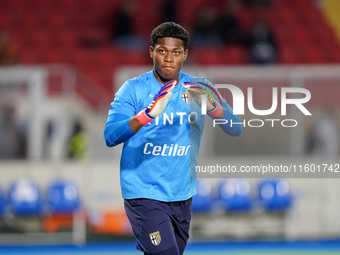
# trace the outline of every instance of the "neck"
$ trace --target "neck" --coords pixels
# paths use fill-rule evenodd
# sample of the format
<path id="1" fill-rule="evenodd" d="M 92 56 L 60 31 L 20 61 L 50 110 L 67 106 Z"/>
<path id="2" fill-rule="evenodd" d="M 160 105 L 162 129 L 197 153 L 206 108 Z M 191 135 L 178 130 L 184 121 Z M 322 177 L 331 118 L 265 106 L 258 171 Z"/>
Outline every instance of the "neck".
<path id="1" fill-rule="evenodd" d="M 179 74 L 175 77 L 172 79 L 165 79 L 160 76 L 155 69 L 154 71 L 153 69 L 153 73 L 155 77 L 160 83 L 164 85 L 165 84 L 173 80 L 176 80 L 177 81 L 176 86 L 178 85 L 179 81 Z"/>

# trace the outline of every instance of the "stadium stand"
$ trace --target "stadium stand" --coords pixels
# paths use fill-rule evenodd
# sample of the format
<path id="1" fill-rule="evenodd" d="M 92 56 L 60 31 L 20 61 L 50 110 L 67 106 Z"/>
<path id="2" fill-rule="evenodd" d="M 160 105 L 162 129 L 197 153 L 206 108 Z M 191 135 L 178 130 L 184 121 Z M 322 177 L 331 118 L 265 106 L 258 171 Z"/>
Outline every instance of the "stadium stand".
<path id="1" fill-rule="evenodd" d="M 48 188 L 47 193 L 47 197 L 48 203 L 52 212 L 58 214 L 68 214 L 72 213 L 79 208 L 81 203 L 80 198 L 79 192 L 75 184 L 69 181 L 59 180 L 55 180 Z"/>
<path id="2" fill-rule="evenodd" d="M 76 213 L 81 210 L 81 200 L 79 192 L 77 186 L 73 182 L 60 179 L 57 179 L 50 184 L 47 189 L 47 202 L 49 211 L 49 215 L 45 217 L 43 222 L 45 231 L 50 232 L 54 232 L 61 229 L 72 229 L 74 218 L 77 214 Z"/>
<path id="3" fill-rule="evenodd" d="M 27 179 L 19 179 L 12 183 L 11 187 L 9 188 L 8 195 L 8 199 L 9 203 L 10 211 L 16 215 L 24 216 L 27 215 L 41 215 L 43 210 L 42 201 L 40 190 L 36 183 L 31 180 Z"/>
<path id="4" fill-rule="evenodd" d="M 46 1 L 36 0 L 32 1 L 14 0 L 3 0 L 0 12 L 0 29 L 8 32 L 12 41 L 20 48 L 20 64 L 69 63 L 78 67 L 84 71 L 96 82 L 109 92 L 113 92 L 112 79 L 112 73 L 122 65 L 151 65 L 151 61 L 148 56 L 148 48 L 143 51 L 132 51 L 122 52 L 110 43 L 110 24 L 113 14 L 123 0 L 114 1 L 102 0 L 104 1 L 84 0 L 69 1 L 65 0 L 59 1 L 50 0 Z M 325 17 L 322 10 L 317 7 L 312 0 L 295 1 L 291 0 L 277 0 L 268 6 L 249 6 L 245 5 L 238 9 L 237 16 L 243 29 L 250 31 L 255 16 L 261 15 L 270 26 L 278 43 L 279 64 L 326 63 L 340 62 L 340 47 L 333 29 Z M 238 65 L 247 64 L 247 48 L 231 45 L 222 49 L 204 49 L 205 55 L 198 50 L 191 50 L 190 63 L 200 65 Z M 160 22 L 161 18 L 158 11 L 161 7 L 162 1 L 152 0 L 144 0 L 139 2 L 137 15 L 134 21 L 135 29 L 139 35 L 148 39 L 151 30 Z M 190 29 L 197 9 L 204 4 L 205 0 L 195 0 L 188 2 L 180 2 L 182 8 L 178 8 L 178 18 L 180 23 Z"/>
<path id="5" fill-rule="evenodd" d="M 0 216 L 4 214 L 5 210 L 6 203 L 5 200 L 2 189 L 0 189 Z"/>
<path id="6" fill-rule="evenodd" d="M 206 180 L 200 179 L 198 180 L 197 181 L 197 193 L 194 197 L 193 195 L 192 204 L 192 209 L 193 213 L 208 213 L 212 211 L 213 209 L 213 203 L 212 188 L 210 182 Z"/>
<path id="7" fill-rule="evenodd" d="M 225 210 L 230 213 L 235 212 L 235 213 L 240 212 L 247 212 L 251 211 L 253 207 L 251 197 L 250 186 L 249 182 L 245 179 L 232 179 L 228 180 L 223 180 L 220 184 L 218 188 L 219 197 L 223 204 Z"/>
<path id="8" fill-rule="evenodd" d="M 263 179 L 260 183 L 258 187 L 259 195 L 259 199 L 261 200 L 262 204 L 266 211 L 272 212 L 277 211 L 285 211 L 291 208 L 293 202 L 293 198 L 291 193 L 289 184 L 286 180 L 274 179 Z"/>

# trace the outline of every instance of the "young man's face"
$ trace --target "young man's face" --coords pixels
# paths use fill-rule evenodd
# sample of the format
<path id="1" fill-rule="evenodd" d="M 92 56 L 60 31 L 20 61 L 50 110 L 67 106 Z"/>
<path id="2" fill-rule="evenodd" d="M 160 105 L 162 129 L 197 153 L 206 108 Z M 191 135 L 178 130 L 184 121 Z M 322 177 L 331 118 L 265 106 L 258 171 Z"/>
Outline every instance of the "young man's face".
<path id="1" fill-rule="evenodd" d="M 184 61 L 187 59 L 188 50 L 184 50 L 183 41 L 179 39 L 170 37 L 159 38 L 157 42 L 155 46 L 156 47 L 150 46 L 150 55 L 153 60 L 154 64 L 154 72 L 157 80 L 164 84 L 171 80 L 179 80 L 179 73 Z"/>

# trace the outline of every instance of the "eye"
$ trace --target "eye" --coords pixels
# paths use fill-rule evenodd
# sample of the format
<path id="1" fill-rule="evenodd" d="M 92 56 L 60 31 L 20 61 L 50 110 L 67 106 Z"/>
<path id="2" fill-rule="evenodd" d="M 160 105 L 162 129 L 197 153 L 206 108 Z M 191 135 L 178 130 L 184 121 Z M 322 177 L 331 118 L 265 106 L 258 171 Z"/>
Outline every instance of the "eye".
<path id="1" fill-rule="evenodd" d="M 160 49 L 159 52 L 161 53 L 165 53 L 165 50 Z"/>
<path id="2" fill-rule="evenodd" d="M 175 51 L 174 53 L 175 55 L 179 55 L 181 53 L 179 51 Z"/>

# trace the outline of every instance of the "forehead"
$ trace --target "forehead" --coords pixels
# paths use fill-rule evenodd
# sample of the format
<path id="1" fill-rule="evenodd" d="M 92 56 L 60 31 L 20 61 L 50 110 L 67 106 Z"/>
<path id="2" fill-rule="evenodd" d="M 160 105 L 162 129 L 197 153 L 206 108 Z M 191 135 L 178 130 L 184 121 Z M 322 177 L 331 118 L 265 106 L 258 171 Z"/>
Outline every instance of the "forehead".
<path id="1" fill-rule="evenodd" d="M 163 37 L 165 38 L 159 38 L 156 43 L 155 48 L 158 47 L 162 47 L 160 46 L 167 48 L 184 48 L 184 45 L 182 40 L 177 38 L 167 37 Z"/>

